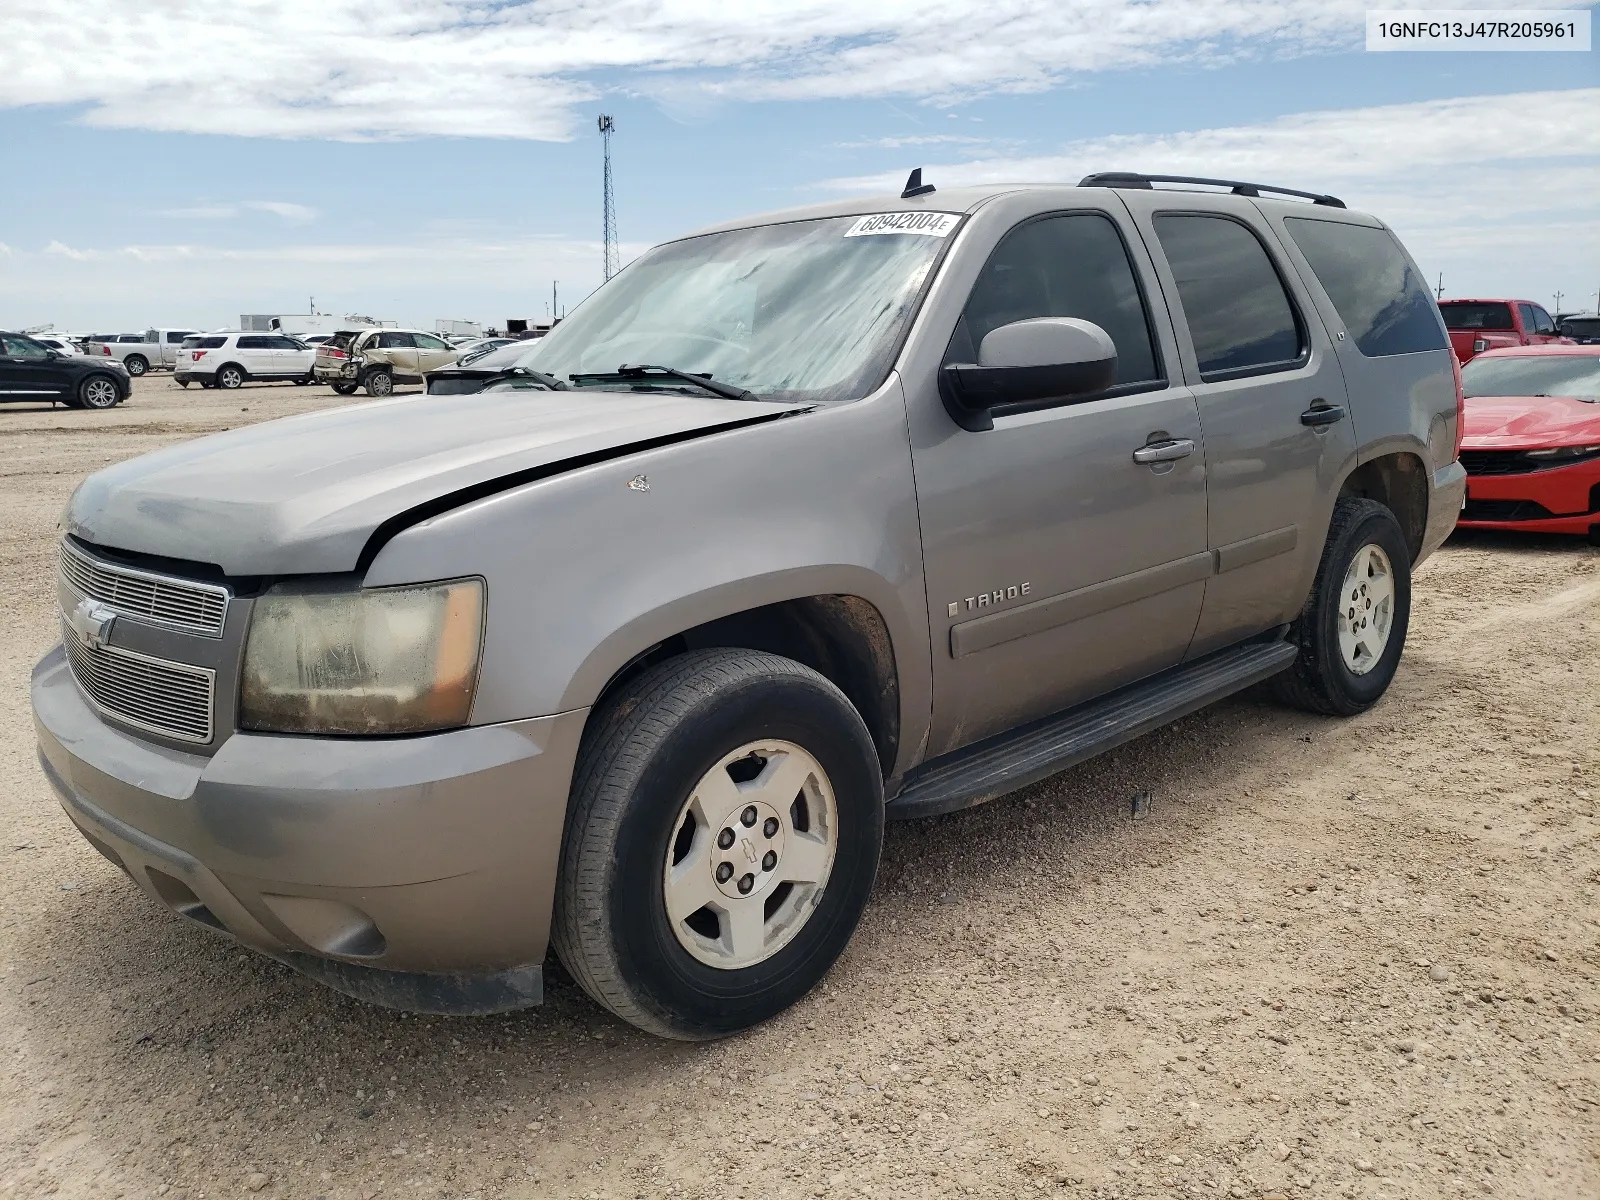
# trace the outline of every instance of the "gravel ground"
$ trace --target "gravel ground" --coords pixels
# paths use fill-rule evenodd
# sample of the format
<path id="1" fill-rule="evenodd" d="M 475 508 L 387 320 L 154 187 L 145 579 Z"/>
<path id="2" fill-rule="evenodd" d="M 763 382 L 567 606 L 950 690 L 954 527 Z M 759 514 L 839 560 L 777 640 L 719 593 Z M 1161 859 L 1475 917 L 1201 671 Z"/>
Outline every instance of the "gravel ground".
<path id="1" fill-rule="evenodd" d="M 151 377 L 114 412 L 0 410 L 1 710 L 13 734 L 0 747 L 0 1196 L 405 1198 L 933 1196 L 1206 1197 L 1600 1197 L 1600 822 L 1599 551 L 1574 541 L 1458 537 L 1419 573 L 1411 645 L 1385 702 L 1349 722 L 1286 712 L 1248 694 L 994 804 L 959 815 L 890 827 L 879 889 L 856 939 L 821 989 L 768 1026 L 712 1046 L 656 1042 L 608 1018 L 555 970 L 543 1010 L 489 1019 L 418 1018 L 361 1006 L 156 908 L 73 833 L 36 767 L 26 697 L 27 670 L 55 638 L 50 573 L 55 521 L 74 483 L 88 471 L 179 438 L 338 402 L 326 389 L 267 385 L 223 396 Z"/>

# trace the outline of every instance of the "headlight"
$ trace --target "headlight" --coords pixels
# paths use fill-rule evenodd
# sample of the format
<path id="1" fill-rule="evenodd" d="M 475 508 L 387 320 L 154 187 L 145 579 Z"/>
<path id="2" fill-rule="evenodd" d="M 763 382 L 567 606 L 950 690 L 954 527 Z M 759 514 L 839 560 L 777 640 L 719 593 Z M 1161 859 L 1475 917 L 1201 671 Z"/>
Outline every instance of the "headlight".
<path id="1" fill-rule="evenodd" d="M 276 732 L 375 735 L 410 733 L 460 726 L 468 720 L 478 675 L 484 607 L 482 581 L 470 579 L 428 585 L 357 590 L 315 590 L 283 584 L 272 589 L 255 601 L 247 643 L 240 697 L 239 724 L 246 729 Z"/>
<path id="2" fill-rule="evenodd" d="M 1572 446 L 1526 451 L 1527 457 L 1545 460 L 1576 458 L 1586 457 L 1600 453 L 1600 444 Z"/>

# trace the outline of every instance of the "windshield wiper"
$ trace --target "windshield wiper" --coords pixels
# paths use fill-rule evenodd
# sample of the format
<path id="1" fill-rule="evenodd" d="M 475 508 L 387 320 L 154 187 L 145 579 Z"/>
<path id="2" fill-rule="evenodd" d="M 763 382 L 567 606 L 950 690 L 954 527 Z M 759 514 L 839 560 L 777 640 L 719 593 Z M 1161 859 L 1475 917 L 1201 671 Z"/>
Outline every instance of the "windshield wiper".
<path id="1" fill-rule="evenodd" d="M 653 379 L 670 380 L 689 384 L 724 398 L 747 401 L 759 400 L 758 396 L 748 390 L 729 384 L 715 381 L 709 373 L 692 373 L 665 366 L 642 364 L 624 364 L 614 372 L 591 372 L 570 374 L 569 379 L 582 386 L 585 381 L 610 382 L 649 381 Z"/>
<path id="2" fill-rule="evenodd" d="M 518 366 L 508 369 L 503 375 L 529 379 L 551 390 L 570 390 L 567 383 L 554 376 L 531 368 Z"/>

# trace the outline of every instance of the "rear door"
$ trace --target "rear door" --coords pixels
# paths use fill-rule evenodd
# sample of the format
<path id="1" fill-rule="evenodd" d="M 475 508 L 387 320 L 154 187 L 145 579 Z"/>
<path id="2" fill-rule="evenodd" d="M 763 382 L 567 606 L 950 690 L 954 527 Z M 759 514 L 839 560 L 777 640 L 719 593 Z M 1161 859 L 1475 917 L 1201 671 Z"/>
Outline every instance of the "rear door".
<path id="1" fill-rule="evenodd" d="M 376 359 L 389 364 L 393 375 L 397 380 L 410 380 L 420 377 L 418 365 L 418 353 L 411 332 L 387 330 L 377 334 L 372 344 L 378 352 Z"/>
<path id="2" fill-rule="evenodd" d="M 260 379 L 270 379 L 278 374 L 274 336 L 261 334 L 242 334 L 237 339 L 232 357 L 243 367 L 250 377 Z"/>
<path id="3" fill-rule="evenodd" d="M 1338 481 L 1354 462 L 1356 435 L 1348 413 L 1343 378 L 1327 334 L 1259 209 L 1229 197 L 1190 193 L 1121 191 L 1157 258 L 1157 270 L 1174 312 L 1183 373 L 1194 392 L 1204 433 L 1208 474 L 1207 543 L 1215 564 L 1189 657 L 1195 657 L 1289 621 L 1303 602 L 1322 551 Z"/>

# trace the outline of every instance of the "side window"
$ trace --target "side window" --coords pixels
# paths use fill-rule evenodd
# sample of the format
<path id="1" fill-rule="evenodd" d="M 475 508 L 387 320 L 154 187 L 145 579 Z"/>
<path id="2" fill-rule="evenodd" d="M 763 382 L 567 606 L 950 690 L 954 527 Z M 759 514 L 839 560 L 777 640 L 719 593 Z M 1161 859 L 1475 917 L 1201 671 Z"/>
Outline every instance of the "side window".
<path id="1" fill-rule="evenodd" d="M 1388 230 L 1320 219 L 1287 218 L 1285 226 L 1312 269 L 1360 352 L 1370 358 L 1444 349 L 1448 344 L 1434 299 Z"/>
<path id="2" fill-rule="evenodd" d="M 152 329 L 145 332 L 143 336 L 143 341 L 152 344 L 160 344 L 161 338 L 158 331 Z"/>
<path id="3" fill-rule="evenodd" d="M 43 360 L 48 359 L 49 355 L 46 347 L 25 337 L 8 336 L 2 340 L 6 355 L 14 359 Z"/>
<path id="4" fill-rule="evenodd" d="M 169 331 L 166 335 L 166 342 L 174 344 L 181 344 L 191 333 L 180 331 Z"/>
<path id="5" fill-rule="evenodd" d="M 450 349 L 449 345 L 440 338 L 423 333 L 415 333 L 413 337 L 416 345 L 422 349 L 435 350 L 446 350 Z"/>
<path id="6" fill-rule="evenodd" d="M 391 332 L 386 332 L 379 335 L 376 344 L 379 349 L 410 348 L 414 345 L 412 337 L 409 333 Z"/>
<path id="7" fill-rule="evenodd" d="M 1194 214 L 1156 216 L 1154 223 L 1157 235 L 1176 282 L 1180 301 L 1193 341 L 1202 378 L 1288 369 L 1299 361 L 1305 348 L 1298 320 L 1277 271 L 1258 237 L 1243 224 L 1225 217 Z"/>
<path id="8" fill-rule="evenodd" d="M 237 348 L 241 350 L 252 349 L 250 350 L 270 349 L 273 339 L 262 335 L 245 335 L 239 337 L 236 344 Z"/>
<path id="9" fill-rule="evenodd" d="M 296 340 L 288 336 L 278 335 L 270 339 L 273 348 L 284 350 L 301 350 L 306 348 Z"/>
<path id="10" fill-rule="evenodd" d="M 1522 326 L 1523 333 L 1528 334 L 1536 332 L 1536 319 L 1532 304 L 1520 303 L 1517 307 Z"/>
<path id="11" fill-rule="evenodd" d="M 1553 321 L 1547 312 L 1540 306 L 1534 305 L 1531 307 L 1534 319 L 1533 332 L 1541 334 L 1555 334 L 1555 329 Z"/>
<path id="12" fill-rule="evenodd" d="M 1039 317 L 1075 317 L 1096 323 L 1110 335 L 1118 351 L 1116 385 L 1161 381 L 1147 314 L 1124 243 L 1113 221 L 1099 213 L 1075 213 L 1030 221 L 1007 234 L 991 256 L 975 285 L 946 353 L 945 362 L 975 362 L 983 338 L 994 329 L 1010 322 Z"/>

